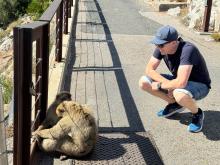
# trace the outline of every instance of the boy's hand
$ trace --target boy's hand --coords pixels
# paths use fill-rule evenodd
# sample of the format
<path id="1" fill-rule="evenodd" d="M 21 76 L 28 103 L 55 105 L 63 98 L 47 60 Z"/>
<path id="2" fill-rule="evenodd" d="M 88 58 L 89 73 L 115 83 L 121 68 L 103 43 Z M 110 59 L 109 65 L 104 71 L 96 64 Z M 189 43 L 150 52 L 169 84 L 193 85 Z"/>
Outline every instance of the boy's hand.
<path id="1" fill-rule="evenodd" d="M 173 89 L 169 90 L 168 91 L 168 95 L 167 93 L 168 97 L 173 98 L 174 98 L 173 93 Z"/>
<path id="2" fill-rule="evenodd" d="M 166 94 L 168 94 L 168 90 L 166 89 L 162 89 L 161 87 L 161 83 L 159 82 L 152 82 L 152 90 L 156 91 L 157 90 L 158 90 Z M 171 98 L 172 96 L 172 91 L 171 93 Z"/>
<path id="3" fill-rule="evenodd" d="M 152 82 L 151 86 L 152 84 L 152 90 L 159 90 L 158 85 L 161 83 L 159 82 Z"/>

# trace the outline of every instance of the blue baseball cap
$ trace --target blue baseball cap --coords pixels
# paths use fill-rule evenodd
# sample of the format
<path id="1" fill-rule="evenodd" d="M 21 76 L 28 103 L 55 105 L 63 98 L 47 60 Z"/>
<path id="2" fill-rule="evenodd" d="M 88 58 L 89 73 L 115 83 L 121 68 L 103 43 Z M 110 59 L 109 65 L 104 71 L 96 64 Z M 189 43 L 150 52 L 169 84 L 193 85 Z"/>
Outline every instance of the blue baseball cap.
<path id="1" fill-rule="evenodd" d="M 165 43 L 177 40 L 178 36 L 178 32 L 177 31 L 174 27 L 167 25 L 165 26 L 164 26 L 158 29 L 156 35 L 153 39 L 154 40 L 149 41 L 153 44 L 160 45 L 162 44 L 166 44 Z"/>

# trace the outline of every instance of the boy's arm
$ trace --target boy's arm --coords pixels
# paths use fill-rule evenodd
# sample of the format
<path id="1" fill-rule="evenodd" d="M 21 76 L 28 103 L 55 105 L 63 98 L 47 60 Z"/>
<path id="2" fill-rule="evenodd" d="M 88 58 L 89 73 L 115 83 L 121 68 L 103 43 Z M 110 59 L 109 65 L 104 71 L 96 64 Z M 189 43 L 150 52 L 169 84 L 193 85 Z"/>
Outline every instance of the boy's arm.
<path id="1" fill-rule="evenodd" d="M 164 82 L 168 81 L 167 79 L 160 75 L 161 74 L 156 71 L 156 70 L 159 65 L 161 61 L 161 60 L 158 59 L 152 56 L 149 61 L 146 67 L 145 73 L 147 73 L 145 74 L 154 80 L 154 81 L 159 82 Z"/>
<path id="2" fill-rule="evenodd" d="M 178 69 L 177 76 L 177 78 L 169 81 L 163 82 L 162 81 L 161 88 L 164 89 L 170 89 L 183 88 L 187 85 L 188 80 L 192 70 L 193 65 L 180 65 Z"/>

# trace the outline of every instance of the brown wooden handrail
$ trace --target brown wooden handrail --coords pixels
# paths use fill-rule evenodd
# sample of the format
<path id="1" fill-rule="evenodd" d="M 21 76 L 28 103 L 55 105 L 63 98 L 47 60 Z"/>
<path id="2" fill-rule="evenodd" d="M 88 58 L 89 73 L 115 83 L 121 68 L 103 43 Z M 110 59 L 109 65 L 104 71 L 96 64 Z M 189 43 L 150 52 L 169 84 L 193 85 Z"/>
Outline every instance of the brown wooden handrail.
<path id="1" fill-rule="evenodd" d="M 31 144 L 31 128 L 37 128 L 42 121 L 45 117 L 46 113 L 48 96 L 48 81 L 49 59 L 49 35 L 50 23 L 56 12 L 56 23 L 56 61 L 61 61 L 62 57 L 62 33 L 67 34 L 68 30 L 68 14 L 72 3 L 69 2 L 73 0 L 54 0 L 48 8 L 43 14 L 38 21 L 24 25 L 18 26 L 13 29 L 14 35 L 14 144 L 13 165 L 30 165 L 34 164 L 33 159 L 36 148 L 34 146 L 36 143 Z M 32 70 L 32 45 L 35 40 L 36 42 L 36 74 L 35 89 L 33 89 Z M 32 95 L 35 94 L 35 105 L 34 107 L 36 118 L 33 125 L 31 125 L 32 103 Z M 36 91 L 33 93 L 32 91 Z"/>
<path id="2" fill-rule="evenodd" d="M 41 70 L 44 72 L 40 73 L 39 72 L 36 74 L 41 74 L 42 79 L 39 84 L 40 87 L 36 93 L 41 95 L 38 105 L 41 110 L 41 114 L 39 118 L 43 119 L 45 115 L 47 106 L 48 75 L 48 69 L 45 69 L 46 66 L 48 68 L 49 47 L 48 40 L 49 42 L 48 29 L 49 24 L 46 22 L 36 22 L 19 27 L 14 28 L 14 97 L 14 141 L 14 165 L 27 165 L 31 164 L 30 159 L 30 150 L 31 126 L 32 96 L 30 91 L 32 86 L 32 42 L 36 41 L 38 46 L 37 47 L 42 51 L 38 51 L 43 59 L 37 70 Z"/>

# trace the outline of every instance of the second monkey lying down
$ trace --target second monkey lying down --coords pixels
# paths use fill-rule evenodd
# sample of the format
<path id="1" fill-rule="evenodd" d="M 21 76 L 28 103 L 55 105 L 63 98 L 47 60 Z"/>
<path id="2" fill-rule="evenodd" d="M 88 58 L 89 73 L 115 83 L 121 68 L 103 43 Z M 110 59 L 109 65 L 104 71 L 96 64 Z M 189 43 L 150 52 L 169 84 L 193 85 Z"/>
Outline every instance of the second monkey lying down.
<path id="1" fill-rule="evenodd" d="M 34 131 L 33 135 L 37 140 L 39 148 L 47 152 L 59 152 L 65 155 L 64 157 L 61 156 L 61 159 L 67 156 L 80 157 L 84 156 L 91 152 L 95 145 L 96 144 L 98 131 L 96 123 L 91 111 L 88 107 L 84 105 L 80 105 L 80 104 L 73 101 L 63 101 L 56 109 L 56 114 L 60 119 L 53 127 L 46 129 Z"/>

